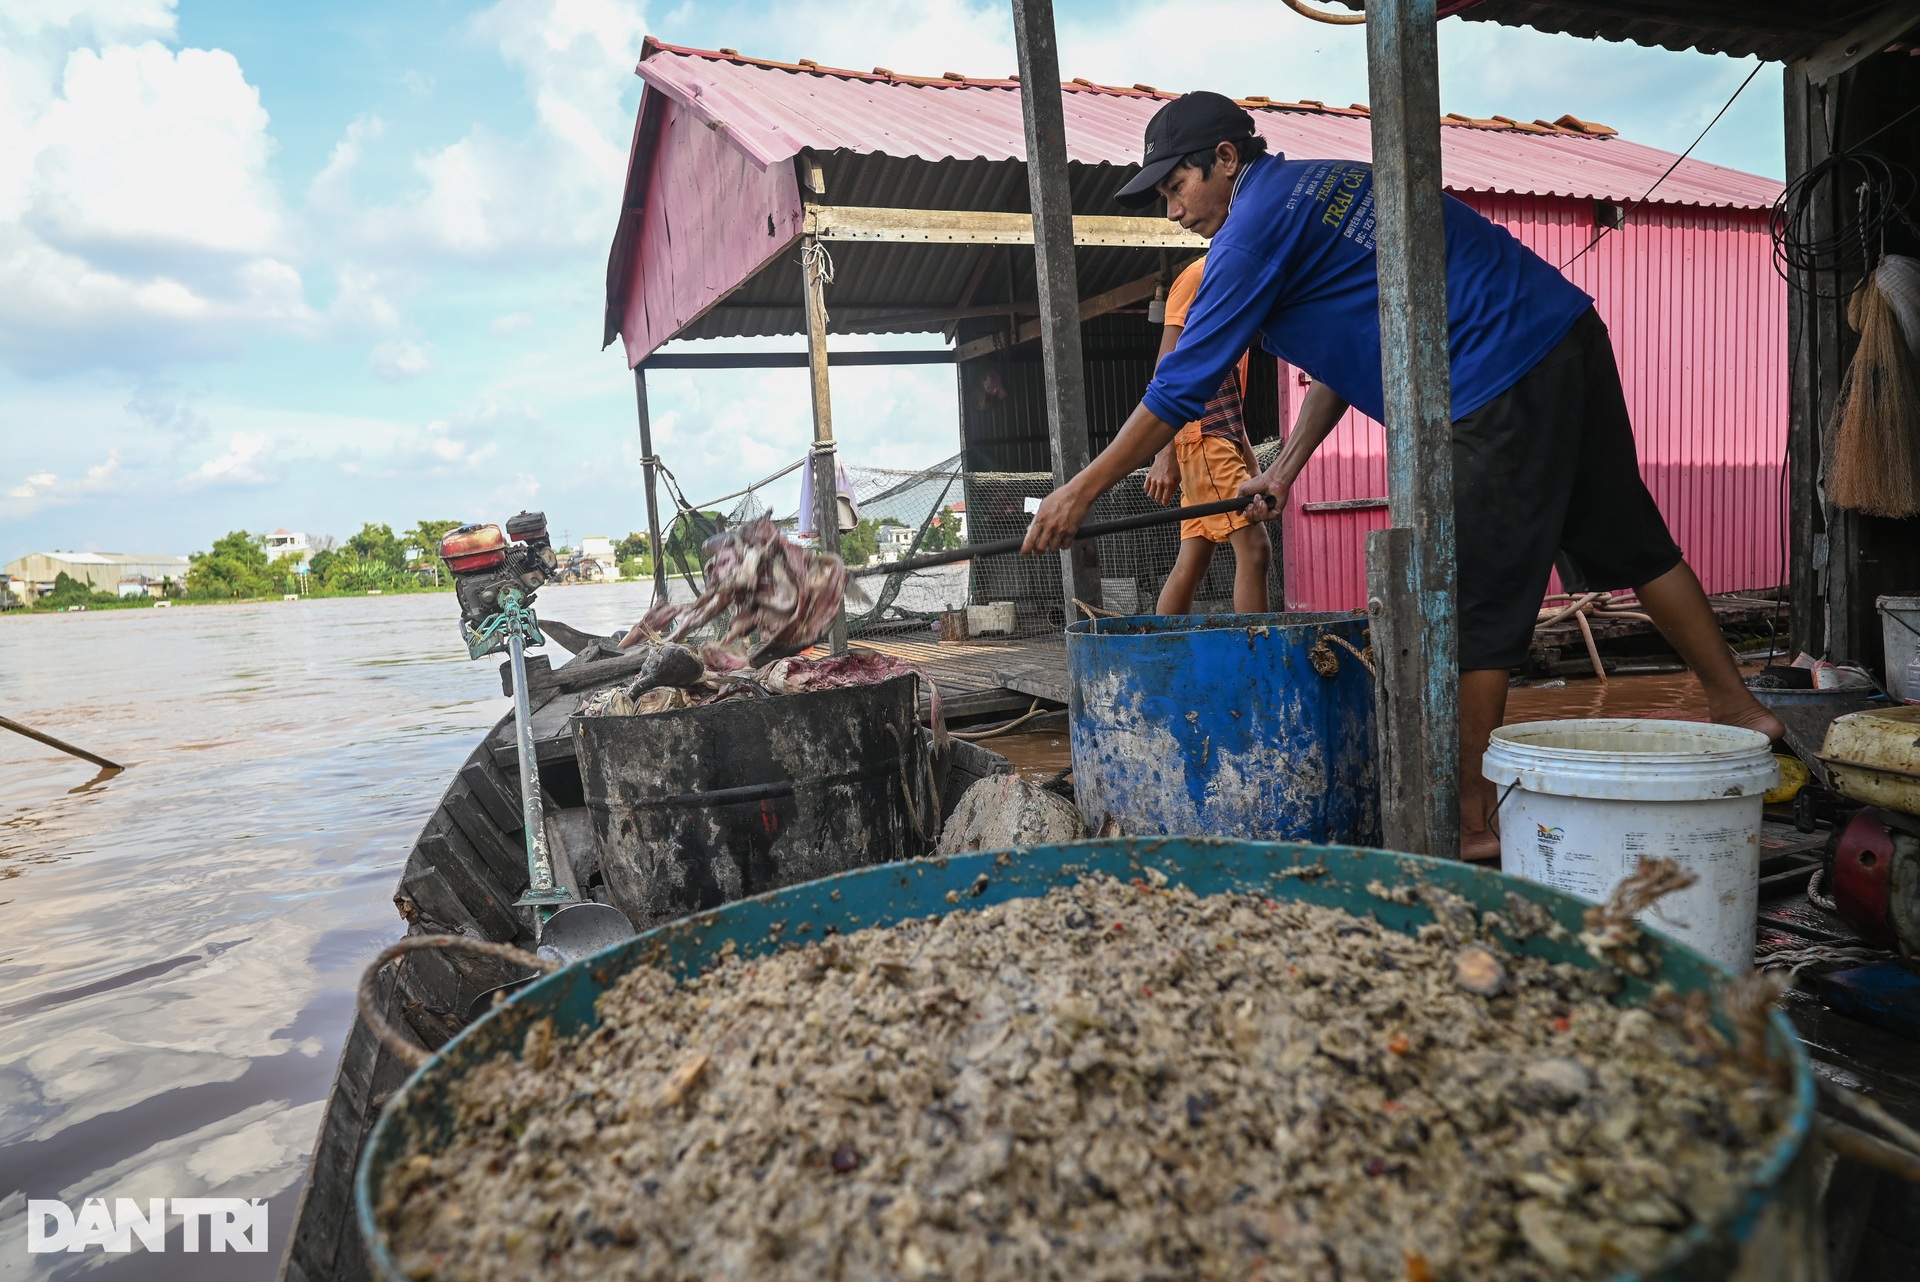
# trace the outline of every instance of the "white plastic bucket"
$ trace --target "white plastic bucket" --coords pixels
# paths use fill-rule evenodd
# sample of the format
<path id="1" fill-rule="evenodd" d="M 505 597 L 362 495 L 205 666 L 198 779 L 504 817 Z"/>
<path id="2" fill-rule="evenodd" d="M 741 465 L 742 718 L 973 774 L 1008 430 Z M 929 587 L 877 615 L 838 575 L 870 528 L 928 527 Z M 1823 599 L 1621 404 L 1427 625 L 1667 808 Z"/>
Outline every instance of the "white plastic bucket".
<path id="1" fill-rule="evenodd" d="M 1767 738 L 1759 731 L 1691 722 L 1631 719 L 1591 719 L 1516 724 L 1494 731 L 1482 768 L 1504 799 L 1497 813 L 1504 871 L 1599 902 L 1647 856 L 1667 857 L 1698 876 L 1694 885 L 1665 897 L 1640 918 L 1645 925 L 1688 944 L 1739 974 L 1751 969 L 1755 939 L 1762 797 L 1779 779 Z"/>
<path id="2" fill-rule="evenodd" d="M 1885 595 L 1877 598 L 1876 604 L 1882 620 L 1884 657 L 1887 691 L 1895 700 L 1907 703 L 1920 702 L 1920 691 L 1909 689 L 1907 681 L 1908 662 L 1920 645 L 1920 596 L 1899 596 Z"/>

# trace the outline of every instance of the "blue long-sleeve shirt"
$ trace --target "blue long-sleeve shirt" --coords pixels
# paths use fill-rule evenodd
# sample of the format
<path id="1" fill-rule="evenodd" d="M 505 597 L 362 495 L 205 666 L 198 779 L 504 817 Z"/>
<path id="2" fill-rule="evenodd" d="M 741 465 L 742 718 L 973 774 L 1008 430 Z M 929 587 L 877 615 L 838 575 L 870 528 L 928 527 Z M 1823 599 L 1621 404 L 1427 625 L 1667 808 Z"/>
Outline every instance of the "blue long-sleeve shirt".
<path id="1" fill-rule="evenodd" d="M 1238 180 L 1229 215 L 1208 249 L 1208 266 L 1177 348 L 1161 360 L 1142 401 L 1161 421 L 1178 424 L 1197 419 L 1230 365 L 1256 340 L 1375 419 L 1384 418 L 1372 166 L 1344 160 L 1292 161 L 1274 156 L 1256 158 Z M 1453 418 L 1464 417 L 1510 388 L 1562 339 L 1593 300 L 1507 232 L 1450 195 L 1443 200 Z"/>

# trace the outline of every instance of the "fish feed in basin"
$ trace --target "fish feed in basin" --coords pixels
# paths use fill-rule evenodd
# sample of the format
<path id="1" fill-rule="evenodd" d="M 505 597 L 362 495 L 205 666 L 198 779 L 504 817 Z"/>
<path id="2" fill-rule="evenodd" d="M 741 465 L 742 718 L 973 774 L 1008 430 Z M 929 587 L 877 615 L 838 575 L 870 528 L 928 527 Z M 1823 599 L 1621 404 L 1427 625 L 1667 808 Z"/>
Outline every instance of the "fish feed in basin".
<path id="1" fill-rule="evenodd" d="M 1092 833 L 1109 824 L 1125 835 L 1176 834 L 1275 840 L 1368 844 L 1379 840 L 1372 677 L 1365 661 L 1367 620 L 1340 612 L 1214 616 L 1143 616 L 1078 622 L 1067 629 L 1071 746 L 1076 797 Z"/>
<path id="2" fill-rule="evenodd" d="M 551 1278 L 1188 1277 L 1699 1282 L 1816 1277 L 1810 1069 L 1789 1025 L 1696 951 L 1630 927 L 1594 956 L 1581 945 L 1582 901 L 1487 869 L 1355 847 L 1165 838 L 1099 841 L 877 866 L 775 891 L 661 927 L 535 982 L 446 1045 L 389 1100 L 356 1168 L 355 1211 L 375 1278 Z"/>

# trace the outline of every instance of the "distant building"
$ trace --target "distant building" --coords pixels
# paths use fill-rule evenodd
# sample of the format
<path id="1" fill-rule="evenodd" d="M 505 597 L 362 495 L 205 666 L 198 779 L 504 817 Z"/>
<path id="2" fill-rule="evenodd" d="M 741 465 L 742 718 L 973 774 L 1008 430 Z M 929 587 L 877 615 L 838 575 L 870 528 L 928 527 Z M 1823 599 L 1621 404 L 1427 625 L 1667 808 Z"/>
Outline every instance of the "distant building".
<path id="1" fill-rule="evenodd" d="M 170 581 L 176 584 L 183 582 L 190 565 L 189 557 L 172 555 L 75 552 L 32 553 L 7 563 L 3 569 L 9 579 L 22 581 L 26 601 L 32 601 L 53 589 L 61 573 L 87 584 L 92 591 L 109 594 L 120 594 L 122 580 L 144 578 L 150 585 L 149 595 L 160 595 L 161 586 Z"/>
<path id="2" fill-rule="evenodd" d="M 162 586 L 144 575 L 137 575 L 122 578 L 118 585 L 118 595 L 123 598 L 155 596 L 163 595 Z"/>
<path id="3" fill-rule="evenodd" d="M 581 538 L 578 550 L 569 560 L 573 568 L 573 581 L 592 582 L 615 582 L 619 577 L 617 546 L 610 537 L 602 535 L 588 535 Z"/>
<path id="4" fill-rule="evenodd" d="M 903 525 L 882 525 L 876 532 L 876 547 L 875 560 L 882 562 L 891 562 L 902 558 L 912 546 L 917 532 L 914 527 Z"/>
<path id="5" fill-rule="evenodd" d="M 311 551 L 310 540 L 306 534 L 287 530 L 283 527 L 275 530 L 266 537 L 266 549 L 270 560 L 276 560 L 291 555 L 301 562 L 307 561 Z"/>

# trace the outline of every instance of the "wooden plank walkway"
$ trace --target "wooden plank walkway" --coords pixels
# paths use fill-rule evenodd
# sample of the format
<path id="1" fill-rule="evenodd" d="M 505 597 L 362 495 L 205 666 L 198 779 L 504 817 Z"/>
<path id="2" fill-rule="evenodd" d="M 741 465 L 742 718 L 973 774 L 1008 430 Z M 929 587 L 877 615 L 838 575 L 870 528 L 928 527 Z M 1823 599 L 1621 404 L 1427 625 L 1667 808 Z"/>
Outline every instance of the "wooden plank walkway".
<path id="1" fill-rule="evenodd" d="M 950 709 L 966 708 L 978 702 L 984 712 L 990 696 L 1004 696 L 1000 701 L 1015 704 L 1023 711 L 1033 697 L 1061 704 L 1068 702 L 1065 645 L 1063 634 L 1017 639 L 975 639 L 959 644 L 905 637 L 856 638 L 853 645 L 909 661 L 921 666 L 939 684 Z"/>

